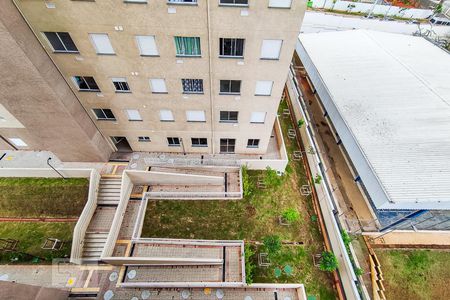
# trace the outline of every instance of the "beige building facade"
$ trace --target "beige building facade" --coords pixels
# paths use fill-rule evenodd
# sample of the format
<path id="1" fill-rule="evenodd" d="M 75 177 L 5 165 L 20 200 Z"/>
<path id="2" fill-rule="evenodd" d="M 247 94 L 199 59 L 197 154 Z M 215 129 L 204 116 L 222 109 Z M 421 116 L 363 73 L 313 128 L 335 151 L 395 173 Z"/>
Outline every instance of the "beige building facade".
<path id="1" fill-rule="evenodd" d="M 200 0 L 196 1 L 118 0 L 75 1 L 61 0 L 38 1 L 34 0 L 13 0 L 16 5 L 86 111 L 113 150 L 126 150 L 160 152 L 266 154 L 273 130 L 278 108 L 306 5 L 303 0 Z"/>

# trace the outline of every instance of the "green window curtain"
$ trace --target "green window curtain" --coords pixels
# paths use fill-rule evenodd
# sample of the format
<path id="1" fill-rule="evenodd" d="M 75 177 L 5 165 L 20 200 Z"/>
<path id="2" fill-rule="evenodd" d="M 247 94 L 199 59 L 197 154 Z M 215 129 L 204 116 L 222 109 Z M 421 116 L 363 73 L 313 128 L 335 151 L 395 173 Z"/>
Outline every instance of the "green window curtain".
<path id="1" fill-rule="evenodd" d="M 176 53 L 178 55 L 186 55 L 188 56 L 201 55 L 200 38 L 198 37 L 175 37 Z"/>

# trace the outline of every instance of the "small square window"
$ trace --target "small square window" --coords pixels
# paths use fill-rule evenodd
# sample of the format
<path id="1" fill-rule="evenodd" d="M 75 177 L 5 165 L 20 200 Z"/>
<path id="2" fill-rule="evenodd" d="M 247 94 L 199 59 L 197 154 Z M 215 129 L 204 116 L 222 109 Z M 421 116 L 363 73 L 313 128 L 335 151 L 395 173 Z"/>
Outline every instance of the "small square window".
<path id="1" fill-rule="evenodd" d="M 261 48 L 260 58 L 263 59 L 273 60 L 277 60 L 279 59 L 282 45 L 282 40 L 263 40 L 263 42 Z"/>
<path id="2" fill-rule="evenodd" d="M 243 58 L 244 51 L 244 47 L 245 39 L 233 38 L 220 38 L 220 44 L 219 55 L 222 57 L 232 57 Z"/>
<path id="3" fill-rule="evenodd" d="M 206 122 L 206 120 L 205 111 L 186 111 L 186 117 L 188 122 Z"/>
<path id="4" fill-rule="evenodd" d="M 97 120 L 104 120 L 115 121 L 116 119 L 111 109 L 108 109 L 94 108 L 93 111 L 97 118 Z"/>
<path id="5" fill-rule="evenodd" d="M 248 6 L 248 0 L 219 0 L 219 4 L 221 5 L 232 6 Z"/>
<path id="6" fill-rule="evenodd" d="M 142 121 L 141 115 L 140 114 L 138 110 L 132 109 L 127 109 L 126 111 L 128 118 L 129 121 Z"/>
<path id="7" fill-rule="evenodd" d="M 15 146 L 20 147 L 26 147 L 28 146 L 22 139 L 18 138 L 9 138 L 9 141 L 15 145 Z"/>
<path id="8" fill-rule="evenodd" d="M 155 38 L 154 36 L 136 36 L 136 39 L 140 53 L 141 56 L 158 56 L 159 54 L 158 50 L 157 49 Z"/>
<path id="9" fill-rule="evenodd" d="M 115 54 L 115 52 L 109 39 L 108 34 L 89 34 L 89 36 L 97 54 L 105 54 L 110 55 Z"/>
<path id="10" fill-rule="evenodd" d="M 69 33 L 65 32 L 44 32 L 44 34 L 50 44 L 55 52 L 75 53 L 79 52 Z"/>
<path id="11" fill-rule="evenodd" d="M 241 86 L 241 81 L 239 80 L 220 80 L 220 94 L 231 94 L 238 95 L 240 94 Z"/>
<path id="12" fill-rule="evenodd" d="M 251 114 L 251 118 L 250 123 L 259 124 L 264 124 L 266 116 L 266 112 L 252 112 Z"/>
<path id="13" fill-rule="evenodd" d="M 269 0 L 269 8 L 290 8 L 292 3 L 292 0 Z"/>
<path id="14" fill-rule="evenodd" d="M 203 79 L 182 79 L 183 93 L 195 94 L 199 94 L 203 93 Z"/>
<path id="15" fill-rule="evenodd" d="M 272 92 L 273 81 L 257 81 L 256 84 L 255 91 L 255 95 L 260 96 L 270 96 Z"/>
<path id="16" fill-rule="evenodd" d="M 89 76 L 73 76 L 72 78 L 77 87 L 79 91 L 86 91 L 99 92 L 100 90 L 96 82 L 93 77 Z"/>
<path id="17" fill-rule="evenodd" d="M 146 136 L 139 136 L 138 139 L 139 142 L 151 142 L 151 141 L 150 137 Z"/>
<path id="18" fill-rule="evenodd" d="M 130 89 L 128 84 L 126 80 L 126 78 L 112 78 L 112 81 L 114 85 L 115 89 L 116 92 L 121 93 L 125 92 L 130 92 Z"/>
<path id="19" fill-rule="evenodd" d="M 207 139 L 208 138 L 191 138 L 192 146 L 193 147 L 206 147 L 208 146 Z"/>
<path id="20" fill-rule="evenodd" d="M 174 121 L 174 117 L 172 111 L 170 110 L 160 110 L 160 121 L 165 122 L 172 122 Z"/>
<path id="21" fill-rule="evenodd" d="M 167 93 L 167 88 L 164 79 L 150 79 L 150 84 L 152 92 L 153 93 Z"/>
<path id="22" fill-rule="evenodd" d="M 258 148 L 259 146 L 260 139 L 248 139 L 247 148 Z"/>
<path id="23" fill-rule="evenodd" d="M 237 123 L 238 121 L 238 111 L 220 111 L 220 122 L 227 123 Z"/>
<path id="24" fill-rule="evenodd" d="M 168 145 L 171 146 L 176 147 L 180 146 L 180 138 L 176 137 L 167 137 Z"/>
<path id="25" fill-rule="evenodd" d="M 174 38 L 176 50 L 176 55 L 178 56 L 197 57 L 201 56 L 201 51 L 200 38 L 198 37 L 184 37 L 176 36 Z"/>

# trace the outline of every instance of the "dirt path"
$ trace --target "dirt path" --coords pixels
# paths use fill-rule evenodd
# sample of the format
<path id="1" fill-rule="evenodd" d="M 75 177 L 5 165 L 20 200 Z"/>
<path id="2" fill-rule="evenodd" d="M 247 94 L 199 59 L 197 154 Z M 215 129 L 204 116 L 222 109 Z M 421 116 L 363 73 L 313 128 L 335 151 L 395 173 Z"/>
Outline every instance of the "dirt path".
<path id="1" fill-rule="evenodd" d="M 0 217 L 0 222 L 75 222 L 79 219 L 77 218 L 44 218 L 46 217 L 40 218 L 27 218 L 7 217 Z"/>

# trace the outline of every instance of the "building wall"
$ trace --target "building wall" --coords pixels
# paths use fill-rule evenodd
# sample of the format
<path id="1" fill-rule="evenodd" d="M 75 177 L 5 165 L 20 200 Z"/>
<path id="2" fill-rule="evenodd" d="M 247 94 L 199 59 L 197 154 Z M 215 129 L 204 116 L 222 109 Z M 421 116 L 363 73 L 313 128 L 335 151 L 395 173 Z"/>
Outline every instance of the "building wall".
<path id="1" fill-rule="evenodd" d="M 21 138 L 27 146 L 15 148 L 22 150 L 50 150 L 63 161 L 106 161 L 113 150 L 103 137 L 67 84 L 24 20 L 11 1 L 2 1 L 0 8 L 0 74 L 4 83 L 0 89 L 0 149 L 9 149 L 14 148 L 4 141 L 13 138 Z"/>
<path id="2" fill-rule="evenodd" d="M 219 153 L 220 138 L 236 138 L 236 153 L 262 154 L 266 152 L 295 44 L 306 5 L 304 0 L 293 0 L 290 9 L 268 8 L 268 0 L 249 0 L 249 6 L 244 8 L 218 6 L 219 1 L 198 0 L 198 5 L 170 5 L 163 1 L 149 1 L 145 4 L 129 3 L 117 0 L 77 1 L 53 0 L 54 8 L 48 9 L 43 1 L 15 0 L 47 51 L 54 60 L 68 81 L 75 75 L 93 76 L 102 92 L 78 92 L 75 86 L 70 85 L 105 136 L 125 136 L 134 151 L 182 152 L 182 147 L 168 147 L 167 137 L 183 137 L 185 151 L 195 153 Z M 44 31 L 56 31 L 69 32 L 79 50 L 79 54 L 54 53 L 43 35 Z M 177 58 L 173 36 L 200 37 L 202 58 Z M 221 38 L 245 38 L 244 59 L 219 58 L 219 40 Z M 88 37 L 88 33 L 107 33 L 115 51 L 115 55 L 97 55 Z M 159 53 L 159 57 L 141 57 L 135 40 L 135 35 L 154 35 Z M 282 39 L 283 43 L 279 60 L 260 60 L 260 50 L 263 39 Z M 230 80 L 242 80 L 241 96 L 219 95 L 219 79 Z M 182 94 L 181 78 L 203 79 L 204 93 L 200 95 Z M 254 96 L 256 80 L 273 80 L 274 84 L 271 96 Z M 120 94 L 115 92 L 110 77 L 126 77 L 132 93 Z M 165 78 L 168 94 L 151 94 L 149 78 Z M 111 108 L 117 121 L 97 121 L 92 112 L 92 108 Z M 204 110 L 206 115 L 206 123 L 186 122 L 185 110 Z M 237 124 L 219 123 L 220 110 L 239 111 L 239 120 Z M 250 112 L 267 112 L 265 124 L 250 124 Z M 208 138 L 208 148 L 191 148 L 190 137 Z M 160 109 L 170 109 L 174 114 L 175 122 L 160 122 L 159 113 Z M 124 109 L 138 109 L 143 121 L 129 122 Z M 246 147 L 249 138 L 260 139 L 260 147 L 256 149 Z M 150 136 L 151 142 L 138 142 L 138 136 Z M 116 26 L 122 26 L 123 30 L 116 31 Z"/>

